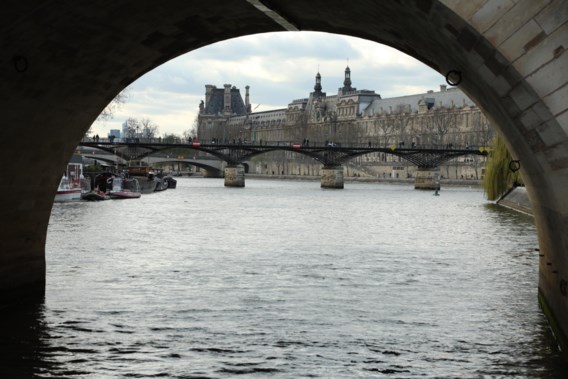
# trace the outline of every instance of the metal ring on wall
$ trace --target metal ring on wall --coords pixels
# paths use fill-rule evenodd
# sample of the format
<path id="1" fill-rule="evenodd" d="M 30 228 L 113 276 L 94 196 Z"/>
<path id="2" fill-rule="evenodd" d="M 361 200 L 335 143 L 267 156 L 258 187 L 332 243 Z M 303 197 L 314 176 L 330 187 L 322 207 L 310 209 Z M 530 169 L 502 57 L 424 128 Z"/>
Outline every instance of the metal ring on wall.
<path id="1" fill-rule="evenodd" d="M 519 160 L 512 160 L 509 164 L 509 168 L 513 173 L 519 171 L 520 167 L 521 167 L 520 162 Z"/>
<path id="2" fill-rule="evenodd" d="M 462 75 L 461 71 L 455 70 L 451 70 L 446 74 L 445 78 L 447 83 L 451 86 L 455 86 L 459 85 L 462 81 Z"/>

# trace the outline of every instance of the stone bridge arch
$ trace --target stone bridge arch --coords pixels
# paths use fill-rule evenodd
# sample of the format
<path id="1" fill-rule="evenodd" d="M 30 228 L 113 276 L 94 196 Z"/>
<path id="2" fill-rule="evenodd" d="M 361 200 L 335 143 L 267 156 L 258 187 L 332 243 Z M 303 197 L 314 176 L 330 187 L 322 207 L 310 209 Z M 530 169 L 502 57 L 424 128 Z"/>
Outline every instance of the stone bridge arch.
<path id="1" fill-rule="evenodd" d="M 117 93 L 143 74 L 178 55 L 221 40 L 256 33 L 289 30 L 312 30 L 355 36 L 389 45 L 418 59 L 444 75 L 453 73 L 449 79 L 476 101 L 502 133 L 514 155 L 521 160 L 521 169 L 533 204 L 539 237 L 541 260 L 539 289 L 547 308 L 557 316 L 559 330 L 568 331 L 568 300 L 565 283 L 568 278 L 568 116 L 567 108 L 568 83 L 568 2 L 561 0 L 520 1 L 508 0 L 481 0 L 467 1 L 433 0 L 362 1 L 348 3 L 337 0 L 241 0 L 215 0 L 207 3 L 179 0 L 160 2 L 149 0 L 128 0 L 117 2 L 76 2 L 72 0 L 34 2 L 9 0 L 0 14 L 2 56 L 0 60 L 0 100 L 3 122 L 0 134 L 2 161 L 12 163 L 16 168 L 0 186 L 2 245 L 0 260 L 0 297 L 3 301 L 43 293 L 45 282 L 44 248 L 49 217 L 60 173 L 82 136 L 100 112 Z"/>
<path id="2" fill-rule="evenodd" d="M 208 177 L 223 177 L 223 172 L 221 168 L 208 164 L 203 163 L 196 160 L 190 159 L 172 159 L 166 158 L 162 159 L 158 158 L 153 161 L 153 164 L 159 163 L 162 164 L 173 164 L 182 163 L 198 168 L 202 169 L 207 172 L 205 176 Z"/>

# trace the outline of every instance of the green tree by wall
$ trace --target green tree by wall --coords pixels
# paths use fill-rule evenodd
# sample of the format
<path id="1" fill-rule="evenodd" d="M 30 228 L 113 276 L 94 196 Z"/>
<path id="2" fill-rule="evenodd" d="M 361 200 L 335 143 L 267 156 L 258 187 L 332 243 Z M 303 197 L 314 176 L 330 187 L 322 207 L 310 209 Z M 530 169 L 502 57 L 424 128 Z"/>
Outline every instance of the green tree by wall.
<path id="1" fill-rule="evenodd" d="M 519 171 L 513 172 L 510 168 L 510 164 L 513 159 L 506 146 L 503 139 L 500 135 L 497 134 L 493 140 L 491 153 L 486 165 L 485 175 L 483 181 L 483 186 L 488 200 L 496 200 L 514 185 L 522 185 L 522 179 Z"/>

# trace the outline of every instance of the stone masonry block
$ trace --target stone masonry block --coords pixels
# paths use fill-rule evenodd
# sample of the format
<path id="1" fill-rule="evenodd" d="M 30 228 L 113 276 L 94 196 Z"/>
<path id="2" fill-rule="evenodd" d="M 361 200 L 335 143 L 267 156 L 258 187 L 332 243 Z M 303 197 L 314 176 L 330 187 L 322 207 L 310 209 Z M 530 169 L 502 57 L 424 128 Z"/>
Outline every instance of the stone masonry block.
<path id="1" fill-rule="evenodd" d="M 511 97 L 510 93 L 509 95 L 506 96 L 502 98 L 502 104 L 507 112 L 509 114 L 513 116 L 513 117 L 517 116 L 522 113 L 522 111 L 516 103 Z"/>
<path id="2" fill-rule="evenodd" d="M 483 33 L 496 23 L 499 19 L 505 15 L 508 10 L 512 8 L 516 4 L 511 0 L 489 0 L 472 16 L 471 21 L 472 25 L 479 31 Z"/>
<path id="3" fill-rule="evenodd" d="M 512 87 L 512 86 L 503 76 L 499 75 L 495 79 L 492 83 L 492 87 L 495 89 L 499 96 L 504 96 L 511 91 Z"/>
<path id="4" fill-rule="evenodd" d="M 568 84 L 565 85 L 553 93 L 543 98 L 544 103 L 547 105 L 551 112 L 555 115 L 562 113 L 568 110 Z"/>
<path id="5" fill-rule="evenodd" d="M 556 175 L 552 176 L 548 176 L 551 183 L 551 188 L 568 188 L 568 175 Z M 558 202 L 558 209 L 562 211 L 564 214 L 568 214 L 568 195 L 563 197 L 559 197 Z M 564 170 L 568 170 L 568 167 L 565 167 Z"/>
<path id="6" fill-rule="evenodd" d="M 547 146 L 554 146 L 560 142 L 567 141 L 568 136 L 562 129 L 554 119 L 550 121 L 541 125 L 537 128 L 537 132 L 539 136 L 543 143 Z M 567 150 L 564 154 L 568 154 Z M 555 159 L 559 156 L 555 155 Z"/>
<path id="7" fill-rule="evenodd" d="M 533 104 L 537 102 L 538 98 L 522 83 L 513 88 L 513 89 L 510 93 L 511 98 L 520 109 L 522 112 L 528 108 Z"/>
<path id="8" fill-rule="evenodd" d="M 531 20 L 523 25 L 519 30 L 506 40 L 498 47 L 501 53 L 511 61 L 514 61 L 525 53 L 524 46 L 528 43 L 533 40 L 543 32 L 541 27 L 533 20 Z"/>
<path id="9" fill-rule="evenodd" d="M 480 39 L 474 47 L 474 51 L 478 53 L 480 57 L 484 59 L 488 59 L 495 54 L 495 47 L 490 42 L 485 39 Z"/>
<path id="10" fill-rule="evenodd" d="M 520 115 L 519 120 L 527 130 L 531 130 L 536 128 L 538 126 L 543 123 L 543 121 L 536 113 L 533 109 L 532 106 L 531 108 L 527 110 Z"/>
<path id="11" fill-rule="evenodd" d="M 485 4 L 487 0 L 470 0 L 466 1 L 456 0 L 441 0 L 441 2 L 458 14 L 464 19 L 468 20 Z"/>
<path id="12" fill-rule="evenodd" d="M 546 157 L 546 155 L 542 152 L 538 152 L 534 154 L 535 161 L 537 162 L 537 166 L 541 166 L 539 171 L 549 171 L 549 167 L 550 165 Z"/>
<path id="13" fill-rule="evenodd" d="M 551 167 L 555 170 L 560 170 L 568 168 L 568 141 L 558 144 L 545 151 L 545 154 L 550 163 Z"/>
<path id="14" fill-rule="evenodd" d="M 555 0 L 542 11 L 539 15 L 535 17 L 536 20 L 541 26 L 546 33 L 549 34 L 556 30 L 560 26 L 568 22 L 568 1 L 564 0 Z"/>
<path id="15" fill-rule="evenodd" d="M 565 74 L 560 82 L 558 73 L 568 73 L 568 54 L 563 54 L 541 67 L 526 79 L 527 81 L 537 93 L 541 97 L 547 96 L 566 84 L 568 81 Z"/>
<path id="16" fill-rule="evenodd" d="M 509 62 L 503 55 L 499 53 L 496 53 L 486 60 L 486 64 L 489 69 L 496 75 L 499 75 L 506 70 L 510 63 Z"/>
<path id="17" fill-rule="evenodd" d="M 515 86 L 524 80 L 522 76 L 513 66 L 509 65 L 501 74 L 513 88 Z"/>
<path id="18" fill-rule="evenodd" d="M 541 102 L 535 103 L 531 109 L 537 114 L 537 116 L 545 122 L 553 118 L 553 116 L 549 109 L 544 103 Z"/>
<path id="19" fill-rule="evenodd" d="M 556 117 L 556 120 L 560 125 L 565 134 L 568 135 L 568 112 L 565 112 L 560 115 Z"/>
<path id="20" fill-rule="evenodd" d="M 489 40 L 496 46 L 498 46 L 506 40 L 513 34 L 517 34 L 519 29 L 526 25 L 530 19 L 536 15 L 540 10 L 550 3 L 551 0 L 532 0 L 532 1 L 517 3 L 511 8 L 507 12 L 502 18 L 485 33 L 485 37 Z"/>
<path id="21" fill-rule="evenodd" d="M 483 65 L 479 67 L 477 71 L 481 77 L 485 82 L 492 83 L 495 79 L 496 77 L 494 73 L 488 68 L 486 64 L 483 64 Z"/>
<path id="22" fill-rule="evenodd" d="M 513 63 L 514 67 L 526 76 L 530 74 L 543 65 L 563 53 L 564 49 L 568 49 L 568 24 L 566 24 L 544 39 L 534 46 L 516 61 Z"/>

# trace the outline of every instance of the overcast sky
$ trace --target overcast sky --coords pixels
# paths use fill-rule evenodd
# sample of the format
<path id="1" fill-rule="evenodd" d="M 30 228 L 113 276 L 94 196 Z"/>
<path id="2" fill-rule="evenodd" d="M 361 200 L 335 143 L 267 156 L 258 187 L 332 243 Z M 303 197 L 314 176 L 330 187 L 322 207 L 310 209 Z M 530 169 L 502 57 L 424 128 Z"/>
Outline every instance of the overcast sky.
<path id="1" fill-rule="evenodd" d="M 260 111 L 283 108 L 292 100 L 307 97 L 313 88 L 317 71 L 321 73 L 323 91 L 330 95 L 336 94 L 343 83 L 345 66 L 350 65 L 352 86 L 361 89 L 374 90 L 384 98 L 421 93 L 431 90 L 437 90 L 446 81 L 441 75 L 419 61 L 385 45 L 347 36 L 312 32 L 281 32 L 255 35 L 223 41 L 188 53 L 170 61 L 148 73 L 128 87 L 128 100 L 115 114 L 112 120 L 93 124 L 92 131 L 102 136 L 107 136 L 110 129 L 121 129 L 121 124 L 128 118 L 148 118 L 159 126 L 159 134 L 181 134 L 192 127 L 198 112 L 199 100 L 204 100 L 205 84 L 212 84 L 221 89 L 225 83 L 238 87 L 244 99 L 246 85 L 250 86 L 250 99 L 253 110 Z"/>

